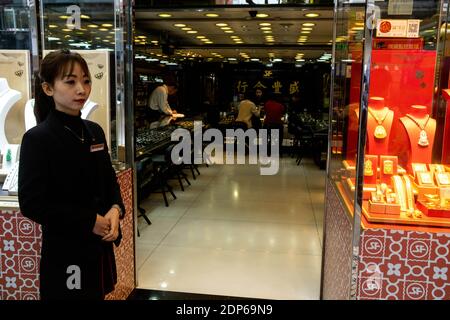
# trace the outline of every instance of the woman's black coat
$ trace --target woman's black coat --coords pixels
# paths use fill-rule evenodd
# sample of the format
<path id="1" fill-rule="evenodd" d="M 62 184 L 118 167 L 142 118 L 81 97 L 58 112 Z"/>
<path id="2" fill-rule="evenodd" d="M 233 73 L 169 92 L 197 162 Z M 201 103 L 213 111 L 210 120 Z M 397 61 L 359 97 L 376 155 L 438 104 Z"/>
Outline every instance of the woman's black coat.
<path id="1" fill-rule="evenodd" d="M 119 204 L 125 213 L 116 176 L 111 164 L 104 133 L 99 124 L 82 119 L 86 139 L 84 143 L 65 127 L 57 111 L 52 111 L 44 122 L 26 132 L 22 140 L 19 169 L 19 201 L 21 214 L 42 225 L 43 235 L 40 270 L 40 291 L 42 299 L 101 299 L 114 288 L 117 278 L 114 253 L 112 243 L 102 241 L 100 236 L 93 233 L 97 213 L 104 216 L 113 204 Z M 104 144 L 104 150 L 91 152 L 91 145 Z M 121 233 L 115 243 L 120 244 Z M 77 273 L 81 276 L 78 283 Z"/>

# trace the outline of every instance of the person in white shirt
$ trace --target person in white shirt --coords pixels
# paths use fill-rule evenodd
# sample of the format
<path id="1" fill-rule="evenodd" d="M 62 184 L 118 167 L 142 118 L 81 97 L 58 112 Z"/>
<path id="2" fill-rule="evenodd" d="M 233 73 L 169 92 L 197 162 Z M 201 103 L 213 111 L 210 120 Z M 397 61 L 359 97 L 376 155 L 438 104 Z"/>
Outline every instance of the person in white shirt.
<path id="1" fill-rule="evenodd" d="M 176 113 L 176 111 L 172 110 L 168 102 L 168 96 L 177 93 L 177 85 L 174 83 L 168 83 L 163 85 L 156 87 L 150 96 L 149 101 L 149 105 L 152 110 L 164 115 L 172 115 Z"/>

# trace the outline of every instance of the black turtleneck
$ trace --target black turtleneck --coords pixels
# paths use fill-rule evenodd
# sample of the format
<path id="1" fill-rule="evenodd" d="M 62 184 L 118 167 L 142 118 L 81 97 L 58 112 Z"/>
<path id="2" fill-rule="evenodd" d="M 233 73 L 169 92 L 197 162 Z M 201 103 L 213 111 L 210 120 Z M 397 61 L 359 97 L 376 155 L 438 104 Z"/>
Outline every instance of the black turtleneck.
<path id="1" fill-rule="evenodd" d="M 83 123 L 81 117 L 81 112 L 76 116 L 70 115 L 68 114 L 55 109 L 55 110 L 52 111 L 56 117 L 60 120 L 63 125 L 63 126 L 67 126 L 67 127 L 74 132 L 81 138 L 83 134 L 82 133 Z"/>

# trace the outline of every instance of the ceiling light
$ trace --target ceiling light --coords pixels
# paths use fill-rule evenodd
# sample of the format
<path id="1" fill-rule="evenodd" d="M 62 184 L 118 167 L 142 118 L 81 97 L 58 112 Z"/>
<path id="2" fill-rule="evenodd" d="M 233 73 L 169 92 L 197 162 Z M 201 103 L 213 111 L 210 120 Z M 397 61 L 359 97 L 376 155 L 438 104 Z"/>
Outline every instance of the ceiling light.
<path id="1" fill-rule="evenodd" d="M 301 34 L 309 34 L 312 32 L 310 31 L 301 31 Z"/>
<path id="2" fill-rule="evenodd" d="M 173 25 L 176 27 L 181 27 L 179 28 L 183 27 L 186 27 L 186 24 L 184 24 L 178 23 Z"/>
<path id="3" fill-rule="evenodd" d="M 308 13 L 304 15 L 305 17 L 312 18 L 318 17 L 321 16 L 317 13 Z"/>
<path id="4" fill-rule="evenodd" d="M 207 37 L 203 36 L 199 35 L 201 36 L 196 36 L 196 38 L 200 39 L 204 39 Z"/>
<path id="5" fill-rule="evenodd" d="M 55 41 L 60 40 L 60 38 L 54 37 L 49 36 L 48 38 L 47 36 L 47 40 L 51 41 Z"/>
<path id="6" fill-rule="evenodd" d="M 310 27 L 302 27 L 302 30 L 308 31 L 312 31 L 314 29 Z"/>
<path id="7" fill-rule="evenodd" d="M 184 27 L 180 29 L 184 31 L 189 31 L 193 29 L 189 27 Z"/>
<path id="8" fill-rule="evenodd" d="M 236 61 L 238 59 L 234 58 L 228 58 L 228 60 L 232 61 Z"/>
<path id="9" fill-rule="evenodd" d="M 272 33 L 272 31 L 270 30 L 264 30 L 261 32 L 266 33 Z"/>
<path id="10" fill-rule="evenodd" d="M 259 61 L 259 59 L 257 58 L 253 58 L 249 60 L 253 61 Z"/>
<path id="11" fill-rule="evenodd" d="M 108 23 L 104 23 L 106 24 L 102 24 L 101 26 L 106 27 L 113 27 L 113 25 Z"/>
<path id="12" fill-rule="evenodd" d="M 103 31 L 107 31 L 110 29 L 104 28 L 100 28 L 98 30 Z"/>
<path id="13" fill-rule="evenodd" d="M 62 30 L 62 31 L 66 32 L 70 32 L 73 30 L 65 28 L 63 29 Z"/>
<path id="14" fill-rule="evenodd" d="M 258 18 L 265 18 L 270 16 L 268 14 L 260 13 L 255 16 Z"/>
<path id="15" fill-rule="evenodd" d="M 189 34 L 194 34 L 198 33 L 198 31 L 192 30 L 186 32 Z"/>
<path id="16" fill-rule="evenodd" d="M 51 24 L 50 23 L 49 28 L 56 28 L 59 26 Z"/>
<path id="17" fill-rule="evenodd" d="M 172 15 L 167 13 L 162 13 L 157 15 L 162 18 L 167 18 L 172 17 Z"/>
<path id="18" fill-rule="evenodd" d="M 89 24 L 88 27 L 91 28 L 98 28 L 98 25 L 93 24 Z"/>
<path id="19" fill-rule="evenodd" d="M 206 42 L 209 42 L 210 40 L 206 38 L 203 38 L 199 40 Z"/>
<path id="20" fill-rule="evenodd" d="M 220 27 L 220 29 L 225 30 L 231 30 L 231 27 L 226 27 L 228 26 L 224 27 Z"/>
<path id="21" fill-rule="evenodd" d="M 315 26 L 315 23 L 303 23 L 302 26 L 308 27 L 312 27 Z"/>
<path id="22" fill-rule="evenodd" d="M 213 42 L 211 41 L 206 41 L 203 43 L 208 44 L 213 44 Z"/>
<path id="23" fill-rule="evenodd" d="M 137 38 L 144 39 L 146 39 L 146 36 L 137 36 Z"/>
<path id="24" fill-rule="evenodd" d="M 208 13 L 204 15 L 207 17 L 219 17 L 219 15 L 215 13 Z"/>
<path id="25" fill-rule="evenodd" d="M 226 23 L 216 23 L 215 25 L 219 27 L 225 27 L 229 25 Z"/>
<path id="26" fill-rule="evenodd" d="M 68 19 L 69 17 L 70 16 L 63 15 L 61 16 L 59 16 L 59 18 L 64 19 Z"/>
<path id="27" fill-rule="evenodd" d="M 83 19 L 90 19 L 90 16 L 86 15 L 81 15 L 80 17 Z"/>
<path id="28" fill-rule="evenodd" d="M 352 30 L 356 31 L 360 31 L 364 30 L 364 27 L 353 27 Z"/>
<path id="29" fill-rule="evenodd" d="M 260 26 L 271 26 L 271 23 L 259 23 Z"/>
<path id="30" fill-rule="evenodd" d="M 259 29 L 264 30 L 271 30 L 271 27 L 262 27 Z"/>
<path id="31" fill-rule="evenodd" d="M 240 37 L 238 36 L 230 36 L 230 38 L 235 39 L 236 37 L 236 39 Z"/>
<path id="32" fill-rule="evenodd" d="M 241 41 L 236 41 L 235 44 L 242 44 L 245 42 Z"/>
<path id="33" fill-rule="evenodd" d="M 232 30 L 226 30 L 223 32 L 228 33 L 234 33 L 234 31 Z"/>
<path id="34" fill-rule="evenodd" d="M 158 41 L 156 40 L 152 40 L 151 43 L 156 44 L 158 44 Z"/>
<path id="35" fill-rule="evenodd" d="M 266 39 L 267 42 L 275 42 L 275 40 L 273 39 Z"/>

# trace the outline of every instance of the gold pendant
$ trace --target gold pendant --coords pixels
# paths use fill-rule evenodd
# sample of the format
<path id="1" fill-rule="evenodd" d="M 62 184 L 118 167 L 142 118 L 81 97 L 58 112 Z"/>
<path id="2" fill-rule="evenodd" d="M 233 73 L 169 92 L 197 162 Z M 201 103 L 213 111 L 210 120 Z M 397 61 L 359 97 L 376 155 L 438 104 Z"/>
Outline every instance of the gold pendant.
<path id="1" fill-rule="evenodd" d="M 428 136 L 426 131 L 422 129 L 420 132 L 419 141 L 418 140 L 418 145 L 422 147 L 427 147 L 429 144 Z"/>
<path id="2" fill-rule="evenodd" d="M 379 139 L 383 139 L 386 138 L 387 134 L 386 129 L 381 125 L 377 125 L 375 129 L 374 134 L 375 138 Z"/>
<path id="3" fill-rule="evenodd" d="M 388 175 L 392 175 L 393 173 L 393 168 L 394 164 L 392 160 L 385 160 L 383 163 L 383 173 Z"/>
<path id="4" fill-rule="evenodd" d="M 364 175 L 367 176 L 373 176 L 374 172 L 373 174 L 372 161 L 368 160 L 366 160 L 364 164 Z"/>

